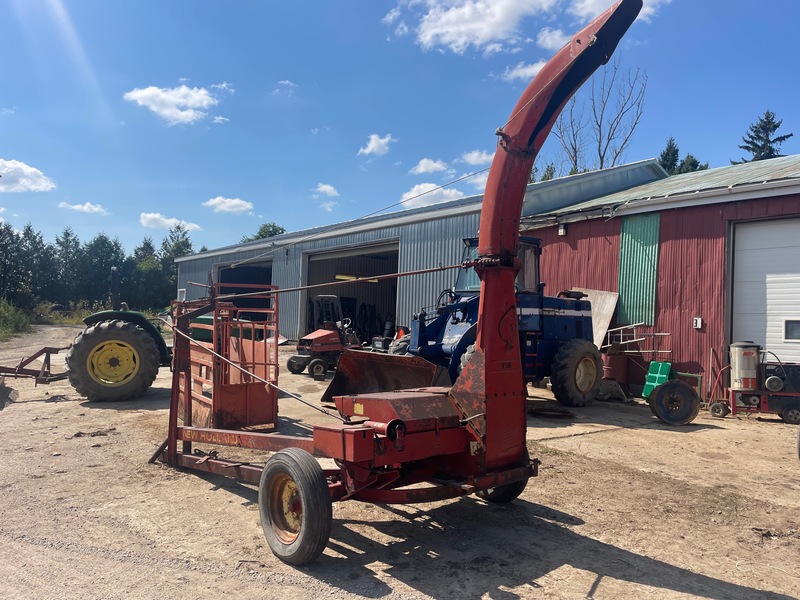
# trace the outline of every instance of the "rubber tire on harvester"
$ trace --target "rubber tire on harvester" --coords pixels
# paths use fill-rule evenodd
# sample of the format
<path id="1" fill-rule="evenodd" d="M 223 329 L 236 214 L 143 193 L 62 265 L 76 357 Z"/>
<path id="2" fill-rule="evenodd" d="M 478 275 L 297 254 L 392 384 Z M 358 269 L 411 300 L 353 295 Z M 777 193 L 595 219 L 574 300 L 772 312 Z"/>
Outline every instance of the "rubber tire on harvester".
<path id="1" fill-rule="evenodd" d="M 69 349 L 66 358 L 66 365 L 69 381 L 76 391 L 92 401 L 122 401 L 141 395 L 151 386 L 157 375 L 160 362 L 160 353 L 153 338 L 142 328 L 134 323 L 118 320 L 98 322 L 88 327 L 76 337 Z"/>
<path id="2" fill-rule="evenodd" d="M 599 389 L 602 376 L 602 361 L 599 350 L 591 341 L 580 339 L 571 339 L 560 346 L 552 362 L 550 379 L 552 391 L 557 401 L 563 405 L 578 407 L 589 405 L 595 398 Z"/>
<path id="3" fill-rule="evenodd" d="M 295 361 L 294 357 L 290 357 L 287 362 L 287 369 L 293 374 L 298 374 L 302 373 L 305 368 L 305 365 L 301 365 Z"/>
<path id="4" fill-rule="evenodd" d="M 672 425 L 686 425 L 695 419 L 699 411 L 700 401 L 696 391 L 690 386 L 681 380 L 669 380 L 653 389 L 648 399 L 648 405 L 655 416 L 665 423 Z"/>
<path id="5" fill-rule="evenodd" d="M 332 502 L 325 474 L 318 462 L 311 454 L 301 449 L 291 447 L 281 450 L 272 456 L 263 470 L 259 485 L 259 509 L 262 527 L 268 544 L 273 553 L 285 563 L 298 566 L 311 562 L 323 552 L 329 540 L 332 523 Z"/>
<path id="6" fill-rule="evenodd" d="M 501 504 L 510 502 L 516 499 L 524 490 L 528 483 L 528 479 L 527 479 L 476 492 L 478 497 L 490 503 Z M 524 465 L 529 463 L 529 455 L 526 449 Z"/>

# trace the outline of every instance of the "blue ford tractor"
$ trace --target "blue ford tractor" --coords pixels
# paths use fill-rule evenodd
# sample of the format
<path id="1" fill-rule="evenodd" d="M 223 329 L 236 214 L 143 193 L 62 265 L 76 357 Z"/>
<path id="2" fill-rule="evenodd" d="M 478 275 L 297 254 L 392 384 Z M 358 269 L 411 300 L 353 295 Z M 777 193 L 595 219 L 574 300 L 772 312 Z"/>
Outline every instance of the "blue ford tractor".
<path id="1" fill-rule="evenodd" d="M 539 282 L 540 239 L 521 236 L 519 254 L 521 266 L 517 281 L 517 314 L 523 370 L 526 381 L 536 384 L 549 377 L 553 393 L 560 403 L 567 406 L 584 406 L 590 403 L 597 393 L 602 376 L 602 364 L 600 352 L 594 344 L 590 303 L 582 292 L 564 291 L 554 297 L 544 296 L 544 284 Z M 435 306 L 413 316 L 410 335 L 396 342 L 393 351 L 416 355 L 446 369 L 454 382 L 474 350 L 480 289 L 480 280 L 474 268 L 461 269 L 454 287 L 443 291 L 439 296 Z M 477 258 L 477 238 L 465 239 L 463 261 L 468 262 Z"/>

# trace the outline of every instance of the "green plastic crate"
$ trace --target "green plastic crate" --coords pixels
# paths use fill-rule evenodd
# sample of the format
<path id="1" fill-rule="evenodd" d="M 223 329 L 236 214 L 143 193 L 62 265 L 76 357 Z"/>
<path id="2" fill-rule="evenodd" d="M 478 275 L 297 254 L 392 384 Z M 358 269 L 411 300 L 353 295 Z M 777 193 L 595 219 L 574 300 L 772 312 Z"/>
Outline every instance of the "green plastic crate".
<path id="1" fill-rule="evenodd" d="M 648 372 L 642 394 L 643 398 L 647 399 L 653 390 L 659 385 L 671 379 L 671 363 L 665 362 L 661 362 L 651 361 L 649 367 Z"/>

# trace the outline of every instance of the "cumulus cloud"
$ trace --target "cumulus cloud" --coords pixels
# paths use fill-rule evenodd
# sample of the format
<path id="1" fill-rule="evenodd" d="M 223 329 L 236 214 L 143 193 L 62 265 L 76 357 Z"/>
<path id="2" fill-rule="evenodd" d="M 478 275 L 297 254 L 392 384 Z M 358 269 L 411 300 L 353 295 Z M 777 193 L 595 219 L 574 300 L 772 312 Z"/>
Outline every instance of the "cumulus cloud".
<path id="1" fill-rule="evenodd" d="M 399 141 L 388 134 L 382 137 L 377 134 L 370 134 L 367 144 L 359 149 L 358 155 L 371 156 L 369 155 L 384 156 L 389 152 L 389 145 L 393 142 Z"/>
<path id="2" fill-rule="evenodd" d="M 320 208 L 327 212 L 332 212 L 334 209 L 338 204 L 336 201 L 325 201 L 320 204 Z"/>
<path id="3" fill-rule="evenodd" d="M 515 67 L 507 67 L 501 76 L 502 79 L 511 82 L 518 80 L 528 81 L 534 78 L 546 63 L 547 62 L 543 60 L 532 64 L 527 64 L 523 62 L 518 63 Z"/>
<path id="4" fill-rule="evenodd" d="M 479 191 L 484 192 L 488 178 L 488 170 L 474 175 L 467 180 L 469 184 Z"/>
<path id="5" fill-rule="evenodd" d="M 91 214 L 98 214 L 106 216 L 110 214 L 101 204 L 93 204 L 89 202 L 82 204 L 71 205 L 65 202 L 60 202 L 58 206 L 61 208 Z"/>
<path id="6" fill-rule="evenodd" d="M 559 0 L 495 0 L 491 3 L 484 0 L 428 0 L 425 4 L 427 12 L 421 16 L 419 27 L 417 31 L 417 41 L 425 49 L 444 47 L 457 54 L 461 54 L 471 47 L 481 50 L 491 47 L 491 51 L 495 52 L 509 44 L 513 46 L 525 38 L 520 31 L 520 24 L 524 18 L 547 12 L 557 6 Z"/>
<path id="7" fill-rule="evenodd" d="M 406 208 L 413 208 L 431 205 L 445 201 L 458 199 L 464 197 L 464 194 L 459 190 L 451 188 L 444 188 L 432 183 L 422 183 L 415 186 L 401 196 L 401 201 Z"/>
<path id="8" fill-rule="evenodd" d="M 199 225 L 171 217 L 167 217 L 159 213 L 141 213 L 139 221 L 142 226 L 154 229 L 170 229 L 180 224 L 188 231 L 198 231 L 203 229 Z"/>
<path id="9" fill-rule="evenodd" d="M 573 0 L 568 9 L 569 12 L 583 20 L 587 21 L 595 17 L 609 8 L 609 3 L 605 0 Z M 644 0 L 642 9 L 638 17 L 639 20 L 650 22 L 651 18 L 657 14 L 661 6 L 671 3 L 671 0 Z"/>
<path id="10" fill-rule="evenodd" d="M 55 183 L 47 177 L 38 169 L 20 161 L 0 159 L 0 192 L 38 192 L 49 191 L 56 188 Z"/>
<path id="11" fill-rule="evenodd" d="M 435 160 L 428 158 L 423 158 L 409 172 L 413 174 L 426 174 L 444 171 L 446 171 L 448 167 L 446 163 L 440 160 Z"/>
<path id="12" fill-rule="evenodd" d="M 481 166 L 490 164 L 493 160 L 494 154 L 493 152 L 489 152 L 477 150 L 473 150 L 462 154 L 460 160 L 465 163 L 474 166 Z"/>
<path id="13" fill-rule="evenodd" d="M 170 126 L 181 124 L 192 124 L 208 116 L 206 110 L 218 104 L 219 100 L 206 88 L 189 87 L 184 85 L 174 88 L 160 88 L 152 85 L 146 88 L 137 88 L 124 94 L 124 99 L 146 108 L 162 119 Z"/>
<path id="14" fill-rule="evenodd" d="M 329 184 L 319 182 L 314 190 L 315 192 L 331 197 L 338 197 L 339 194 L 335 187 Z"/>
<path id="15" fill-rule="evenodd" d="M 538 46 L 546 50 L 555 51 L 559 50 L 570 41 L 570 36 L 566 34 L 560 29 L 553 29 L 549 27 L 545 27 L 540 30 L 537 36 L 536 42 Z"/>
<path id="16" fill-rule="evenodd" d="M 254 206 L 251 202 L 243 200 L 239 198 L 226 198 L 221 196 L 217 196 L 202 203 L 202 206 L 208 207 L 213 209 L 213 212 L 222 212 L 238 214 L 249 213 L 253 211 Z"/>

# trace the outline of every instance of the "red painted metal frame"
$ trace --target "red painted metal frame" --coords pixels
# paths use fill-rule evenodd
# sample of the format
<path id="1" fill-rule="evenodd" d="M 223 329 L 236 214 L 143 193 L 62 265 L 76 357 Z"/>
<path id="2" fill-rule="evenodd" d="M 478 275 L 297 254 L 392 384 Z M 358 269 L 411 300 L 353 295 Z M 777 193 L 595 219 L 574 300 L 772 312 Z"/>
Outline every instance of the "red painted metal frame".
<path id="1" fill-rule="evenodd" d="M 28 357 L 23 358 L 17 366 L 13 367 L 8 367 L 0 366 L 0 375 L 15 378 L 34 378 L 36 384 L 47 384 L 53 381 L 61 380 L 67 378 L 68 374 L 66 373 L 51 374 L 51 354 L 57 354 L 64 350 L 68 349 L 68 347 L 61 348 L 45 347 Z M 40 369 L 27 368 L 32 362 L 43 356 L 42 363 Z"/>
<path id="2" fill-rule="evenodd" d="M 639 13 L 643 0 L 621 0 L 581 31 L 545 65 L 521 97 L 505 126 L 498 130 L 500 141 L 489 175 L 483 203 L 476 270 L 482 282 L 476 350 L 452 388 L 429 388 L 333 397 L 344 424 L 314 426 L 313 439 L 245 431 L 191 427 L 191 409 L 185 426 L 178 426 L 181 379 L 191 368 L 188 338 L 176 336 L 173 393 L 170 414 L 170 432 L 164 459 L 171 464 L 233 476 L 256 483 L 261 467 L 220 460 L 214 456 L 191 456 L 191 443 L 200 442 L 267 450 L 298 446 L 317 456 L 336 459 L 340 469 L 326 471 L 333 500 L 355 499 L 373 502 L 404 503 L 432 501 L 464 495 L 528 479 L 538 474 L 538 460 L 529 460 L 525 438 L 525 390 L 520 361 L 514 282 L 520 264 L 516 258 L 522 204 L 531 166 L 561 109 L 578 88 L 601 65 L 607 62 L 618 42 Z M 176 313 L 177 331 L 188 332 L 192 318 L 219 310 L 213 300 L 205 306 L 187 304 Z M 184 401 L 191 404 L 191 395 L 184 389 Z M 407 487 L 426 482 L 430 487 Z M 184 444 L 179 454 L 178 441 Z"/>

